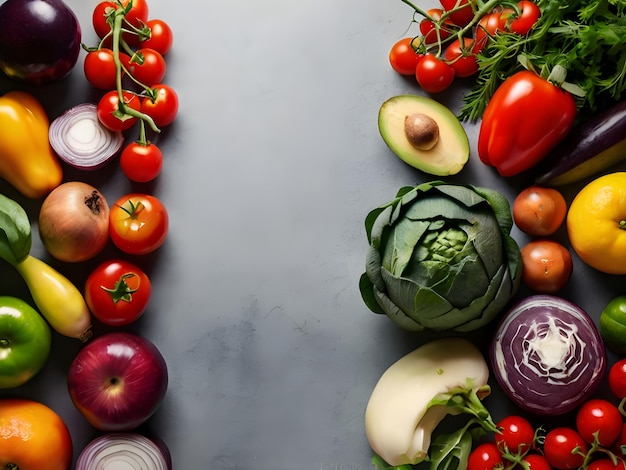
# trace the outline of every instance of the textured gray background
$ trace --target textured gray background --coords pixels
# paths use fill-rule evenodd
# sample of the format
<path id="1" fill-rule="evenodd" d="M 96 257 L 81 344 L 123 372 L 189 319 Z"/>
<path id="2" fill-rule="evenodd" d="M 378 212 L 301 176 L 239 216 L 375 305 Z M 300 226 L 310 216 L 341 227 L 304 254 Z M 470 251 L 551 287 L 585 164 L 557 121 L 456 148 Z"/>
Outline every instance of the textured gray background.
<path id="1" fill-rule="evenodd" d="M 398 93 L 421 93 L 413 79 L 397 76 L 388 65 L 387 54 L 392 44 L 401 37 L 417 34 L 414 26 L 409 29 L 412 11 L 400 1 L 349 0 L 237 2 L 149 0 L 150 17 L 166 19 L 175 32 L 175 44 L 169 55 L 166 82 L 178 90 L 182 106 L 176 122 L 155 140 L 166 154 L 163 173 L 155 183 L 132 186 L 115 163 L 94 173 L 66 170 L 66 180 L 79 179 L 97 186 L 111 202 L 134 189 L 159 195 L 170 211 L 171 230 L 165 245 L 152 256 L 131 258 L 149 272 L 155 288 L 151 305 L 142 319 L 130 328 L 155 342 L 169 363 L 170 387 L 161 408 L 140 431 L 160 436 L 170 446 L 176 469 L 353 470 L 370 469 L 371 452 L 364 436 L 363 411 L 375 382 L 388 366 L 427 338 L 398 331 L 387 319 L 370 313 L 361 301 L 358 286 L 367 245 L 362 221 L 369 210 L 391 199 L 400 187 L 432 179 L 402 163 L 388 151 L 377 132 L 376 117 L 381 102 Z M 81 344 L 55 334 L 51 361 L 35 379 L 19 389 L 0 392 L 0 397 L 21 396 L 39 399 L 60 413 L 71 428 L 76 455 L 96 433 L 73 407 L 66 390 L 65 373 Z M 52 118 L 76 103 L 98 99 L 84 79 L 81 54 L 77 68 L 62 82 L 34 89 L 0 78 L 0 92 L 25 88 L 41 99 Z M 608 300 L 619 293 L 622 277 L 599 276 L 575 258 L 575 273 L 564 295 L 597 316 Z M 471 162 L 452 181 L 484 185 L 502 191 L 511 198 L 529 182 L 520 177 L 504 181 L 478 161 L 475 150 L 476 124 L 465 125 L 472 144 Z M 3 181 L 0 190 L 22 202 L 33 219 L 35 238 L 33 253 L 48 261 L 80 286 L 91 269 L 104 259 L 123 255 L 110 246 L 97 259 L 69 267 L 46 256 L 36 234 L 36 218 L 40 201 L 26 201 Z M 29 296 L 22 281 L 8 264 L 0 262 L 0 295 Z M 82 22 L 84 43 L 95 45 L 90 19 L 95 0 L 67 0 Z M 496 417 L 513 410 L 496 388 L 486 402 Z M 456 111 L 468 81 L 436 97 Z M 481 345 L 490 332 L 486 331 L 472 335 Z M 96 335 L 107 330 L 96 323 Z M 520 244 L 526 239 L 514 232 Z M 565 241 L 563 229 L 556 237 Z"/>

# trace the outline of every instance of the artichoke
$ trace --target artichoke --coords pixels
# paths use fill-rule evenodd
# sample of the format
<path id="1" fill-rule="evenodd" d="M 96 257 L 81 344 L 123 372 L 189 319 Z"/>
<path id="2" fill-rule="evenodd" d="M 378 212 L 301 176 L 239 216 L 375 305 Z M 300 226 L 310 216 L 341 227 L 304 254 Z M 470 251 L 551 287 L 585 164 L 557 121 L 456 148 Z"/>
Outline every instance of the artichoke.
<path id="1" fill-rule="evenodd" d="M 503 195 L 494 190 L 467 185 L 448 184 L 441 181 L 435 181 L 412 187 L 403 187 L 392 201 L 371 211 L 364 221 L 370 247 L 367 256 L 365 273 L 361 277 L 359 286 L 363 300 L 371 311 L 386 315 L 400 328 L 411 331 L 446 331 L 468 332 L 484 326 L 500 313 L 519 289 L 522 267 L 520 248 L 510 234 L 513 223 L 509 202 Z"/>

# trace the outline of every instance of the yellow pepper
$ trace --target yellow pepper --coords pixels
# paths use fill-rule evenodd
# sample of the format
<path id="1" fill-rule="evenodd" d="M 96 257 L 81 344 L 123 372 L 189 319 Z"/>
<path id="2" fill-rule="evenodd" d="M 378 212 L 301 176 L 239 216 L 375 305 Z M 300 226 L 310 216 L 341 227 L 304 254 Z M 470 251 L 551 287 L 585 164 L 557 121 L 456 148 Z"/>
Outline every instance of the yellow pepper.
<path id="1" fill-rule="evenodd" d="M 7 181 L 26 197 L 35 199 L 44 196 L 62 182 L 63 174 L 62 167 L 49 142 L 49 120 L 45 111 L 37 99 L 29 93 L 18 91 L 12 91 L 0 97 L 0 177 Z"/>

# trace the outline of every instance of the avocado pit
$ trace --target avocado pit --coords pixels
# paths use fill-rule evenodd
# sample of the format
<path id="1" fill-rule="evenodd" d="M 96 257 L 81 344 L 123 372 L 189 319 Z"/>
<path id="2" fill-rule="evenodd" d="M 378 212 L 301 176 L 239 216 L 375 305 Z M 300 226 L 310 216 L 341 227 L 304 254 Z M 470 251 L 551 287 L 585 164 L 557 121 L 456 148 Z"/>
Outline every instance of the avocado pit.
<path id="1" fill-rule="evenodd" d="M 406 116 L 404 121 L 405 133 L 408 141 L 417 149 L 426 151 L 431 149 L 435 146 L 439 139 L 439 127 L 436 121 L 428 115 L 421 113 L 413 113 Z"/>

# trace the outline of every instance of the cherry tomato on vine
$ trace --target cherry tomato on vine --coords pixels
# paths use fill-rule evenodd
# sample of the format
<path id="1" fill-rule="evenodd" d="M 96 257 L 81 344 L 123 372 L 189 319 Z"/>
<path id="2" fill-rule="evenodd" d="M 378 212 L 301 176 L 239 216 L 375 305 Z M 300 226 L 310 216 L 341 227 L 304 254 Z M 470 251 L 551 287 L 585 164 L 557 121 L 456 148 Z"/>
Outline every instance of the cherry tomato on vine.
<path id="1" fill-rule="evenodd" d="M 418 54 L 412 46 L 412 44 L 419 44 L 419 39 L 407 37 L 399 40 L 392 47 L 389 53 L 389 61 L 391 66 L 394 71 L 402 75 L 414 75 L 415 73 L 416 65 L 423 56 L 423 54 Z"/>
<path id="2" fill-rule="evenodd" d="M 149 48 L 139 48 L 130 59 L 128 66 L 128 73 L 132 75 L 136 80 L 148 86 L 161 82 L 165 76 L 167 67 L 164 57 L 158 52 Z"/>
<path id="3" fill-rule="evenodd" d="M 169 52 L 173 43 L 173 32 L 169 25 L 165 21 L 158 19 L 151 19 L 145 22 L 146 26 L 150 29 L 150 36 L 147 38 L 141 41 L 141 47 L 153 49 L 164 56 Z"/>
<path id="4" fill-rule="evenodd" d="M 479 52 L 486 46 L 490 38 L 498 33 L 498 32 L 506 30 L 507 16 L 513 12 L 511 8 L 500 11 L 495 11 L 484 16 L 480 19 L 474 35 L 475 41 L 474 51 Z"/>
<path id="5" fill-rule="evenodd" d="M 603 459 L 595 460 L 591 462 L 586 466 L 587 470 L 626 470 L 626 462 L 622 459 L 618 459 L 615 465 L 608 457 Z"/>
<path id="6" fill-rule="evenodd" d="M 520 10 L 519 15 L 509 23 L 509 29 L 513 32 L 522 35 L 526 35 L 537 22 L 541 15 L 541 10 L 536 4 L 529 0 L 521 0 L 517 3 Z"/>
<path id="7" fill-rule="evenodd" d="M 423 90 L 429 93 L 436 93 L 441 92 L 448 88 L 453 83 L 455 76 L 455 72 L 453 67 L 429 52 L 420 60 L 416 67 L 415 75 L 418 83 Z"/>
<path id="8" fill-rule="evenodd" d="M 144 255 L 152 252 L 161 246 L 166 239 L 169 223 L 168 213 L 164 205 L 157 197 L 147 194 L 133 193 L 121 197 L 110 207 L 110 236 L 115 246 L 126 253 L 136 255 Z"/>
<path id="9" fill-rule="evenodd" d="M 132 1 L 132 6 L 130 10 L 125 14 L 125 19 L 134 26 L 140 27 L 148 21 L 149 13 L 149 9 L 147 1 L 145 0 L 119 0 L 123 7 L 127 7 L 131 1 Z"/>
<path id="10" fill-rule="evenodd" d="M 463 38 L 463 46 L 459 39 L 455 39 L 445 50 L 443 57 L 453 68 L 455 72 L 455 76 L 462 78 L 472 76 L 478 72 L 478 64 L 476 54 L 473 52 L 474 40 L 470 38 Z"/>
<path id="11" fill-rule="evenodd" d="M 487 442 L 479 445 L 470 453 L 467 464 L 467 470 L 492 470 L 496 468 L 502 467 L 503 464 L 502 455 L 495 443 Z"/>
<path id="12" fill-rule="evenodd" d="M 432 8 L 426 12 L 432 19 L 424 17 L 419 24 L 420 33 L 421 33 L 425 44 L 433 44 L 438 42 L 438 39 L 443 40 L 449 37 L 454 29 L 454 24 L 448 18 L 441 23 L 441 18 L 444 12 L 441 8 Z M 437 25 L 439 25 L 438 32 L 439 30 L 439 37 L 437 34 Z"/>
<path id="13" fill-rule="evenodd" d="M 460 27 L 464 27 L 472 21 L 474 17 L 474 12 L 472 8 L 472 1 L 468 0 L 439 0 L 445 11 L 451 12 L 449 16 L 450 20 L 456 25 Z"/>
<path id="14" fill-rule="evenodd" d="M 121 115 L 119 109 L 119 99 L 117 90 L 113 90 L 103 95 L 97 106 L 97 115 L 100 122 L 107 128 L 114 131 L 121 131 L 129 129 L 135 124 L 137 118 L 127 115 Z M 125 105 L 134 110 L 139 111 L 141 107 L 141 99 L 134 94 L 123 90 L 122 95 Z"/>
<path id="15" fill-rule="evenodd" d="M 522 460 L 522 462 L 528 465 L 528 470 L 552 470 L 552 468 L 545 457 L 544 455 L 531 453 L 526 455 Z M 522 468 L 527 468 L 523 466 Z"/>
<path id="16" fill-rule="evenodd" d="M 584 403 L 579 409 L 576 416 L 576 428 L 585 441 L 590 444 L 594 442 L 594 434 L 597 434 L 598 443 L 603 446 L 609 446 L 615 442 L 621 434 L 623 426 L 623 418 L 618 408 L 609 401 L 602 399 L 592 399 Z"/>
<path id="17" fill-rule="evenodd" d="M 178 112 L 179 103 L 178 96 L 173 88 L 164 84 L 158 84 L 151 87 L 151 91 L 149 95 L 143 98 L 141 105 L 141 111 L 149 116 L 153 119 L 157 126 L 162 127 L 169 125 L 174 121 Z"/>
<path id="18" fill-rule="evenodd" d="M 610 367 L 608 375 L 608 379 L 609 387 L 612 393 L 620 400 L 626 397 L 626 357 L 617 361 Z"/>
<path id="19" fill-rule="evenodd" d="M 152 181 L 160 174 L 163 163 L 163 156 L 161 150 L 155 145 L 151 143 L 144 144 L 137 142 L 132 142 L 125 147 L 120 156 L 120 165 L 124 173 L 129 180 L 142 183 Z"/>
<path id="20" fill-rule="evenodd" d="M 544 442 L 544 455 L 549 464 L 554 468 L 561 470 L 575 470 L 583 464 L 584 457 L 588 450 L 587 444 L 577 431 L 572 428 L 566 427 L 558 427 L 551 430 L 546 434 Z M 574 451 L 578 448 L 580 451 Z"/>
<path id="21" fill-rule="evenodd" d="M 547 239 L 538 239 L 530 242 L 521 249 L 523 267 L 522 278 L 523 282 L 529 287 L 534 290 L 541 293 L 555 293 L 562 289 L 569 280 L 573 270 L 573 264 L 570 252 L 566 247 L 555 241 Z"/>
<path id="22" fill-rule="evenodd" d="M 120 326 L 131 324 L 142 316 L 148 305 L 152 293 L 151 281 L 145 272 L 134 264 L 124 260 L 110 260 L 102 263 L 93 270 L 87 278 L 85 286 L 85 300 L 91 312 L 98 320 L 107 325 Z"/>
<path id="23" fill-rule="evenodd" d="M 495 434 L 495 440 L 496 444 L 501 451 L 516 454 L 526 453 L 534 447 L 535 431 L 533 427 L 529 421 L 521 416 L 513 415 L 504 418 L 496 424 L 500 432 Z"/>
<path id="24" fill-rule="evenodd" d="M 102 38 L 111 31 L 111 27 L 107 21 L 107 14 L 109 10 L 117 9 L 117 5 L 112 1 L 102 1 L 96 5 L 92 13 L 92 25 L 98 37 Z"/>
<path id="25" fill-rule="evenodd" d="M 567 212 L 567 204 L 565 198 L 557 189 L 532 185 L 526 188 L 519 193 L 514 200 L 512 208 L 513 219 L 517 227 L 524 233 L 534 236 L 549 236 L 556 232 L 561 226 L 565 220 Z"/>
<path id="26" fill-rule="evenodd" d="M 111 90 L 116 88 L 116 66 L 113 51 L 107 48 L 102 48 L 97 50 L 89 52 L 85 57 L 83 67 L 86 78 L 93 87 L 104 90 Z M 120 52 L 120 58 L 122 62 L 129 61 L 128 55 Z"/>

